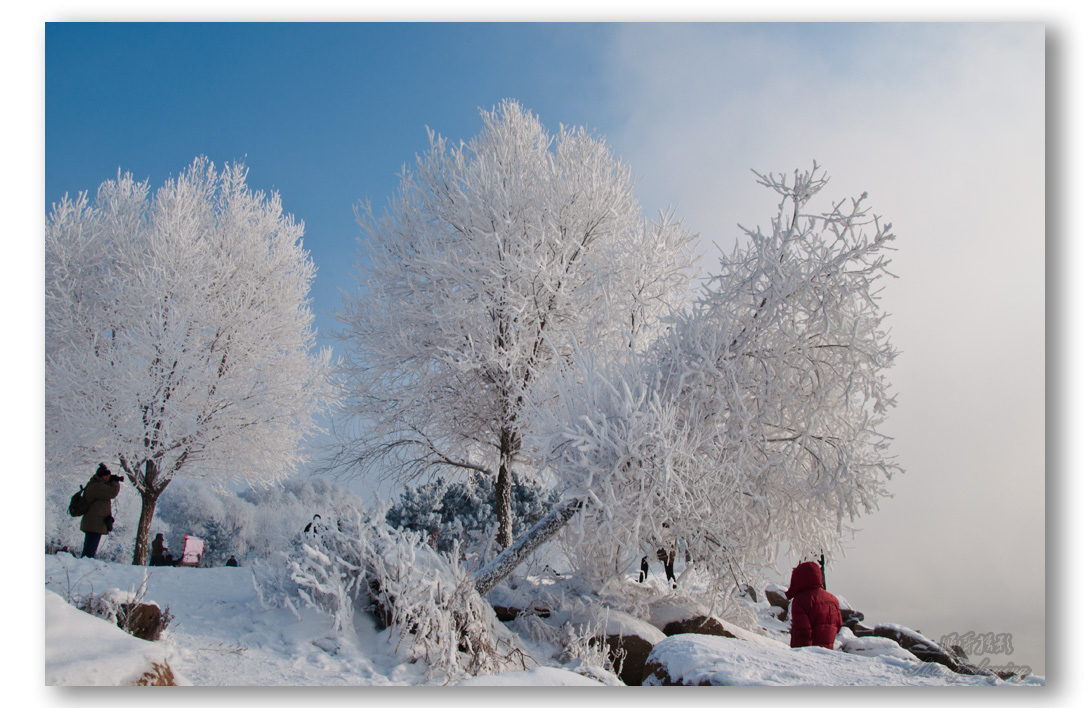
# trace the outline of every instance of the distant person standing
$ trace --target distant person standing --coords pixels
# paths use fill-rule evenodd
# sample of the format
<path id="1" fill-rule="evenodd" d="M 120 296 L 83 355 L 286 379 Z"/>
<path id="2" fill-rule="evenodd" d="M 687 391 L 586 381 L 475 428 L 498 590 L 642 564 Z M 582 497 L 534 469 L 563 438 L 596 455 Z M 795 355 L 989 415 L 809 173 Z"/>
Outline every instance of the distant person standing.
<path id="1" fill-rule="evenodd" d="M 228 567 L 238 567 L 238 562 L 235 556 L 233 554 L 228 560 L 225 565 Z"/>
<path id="2" fill-rule="evenodd" d="M 676 553 L 674 546 L 670 551 L 663 548 L 657 549 L 657 557 L 664 565 L 667 580 L 670 582 L 672 588 L 676 588 L 677 586 L 674 570 L 674 564 Z"/>
<path id="3" fill-rule="evenodd" d="M 152 542 L 151 547 L 150 566 L 163 566 L 167 565 L 166 554 L 167 550 L 163 534 L 158 532 Z"/>
<path id="4" fill-rule="evenodd" d="M 833 649 L 834 641 L 842 625 L 842 619 L 838 598 L 823 588 L 823 576 L 818 563 L 805 561 L 794 568 L 786 596 L 791 602 L 791 647 L 816 646 Z"/>
<path id="5" fill-rule="evenodd" d="M 81 517 L 80 529 L 85 535 L 82 558 L 95 558 L 102 535 L 108 534 L 112 531 L 114 520 L 112 515 L 111 502 L 119 493 L 121 477 L 113 474 L 105 464 L 100 464 L 94 476 L 90 479 L 83 492 L 85 498 L 90 504 L 89 510 Z"/>

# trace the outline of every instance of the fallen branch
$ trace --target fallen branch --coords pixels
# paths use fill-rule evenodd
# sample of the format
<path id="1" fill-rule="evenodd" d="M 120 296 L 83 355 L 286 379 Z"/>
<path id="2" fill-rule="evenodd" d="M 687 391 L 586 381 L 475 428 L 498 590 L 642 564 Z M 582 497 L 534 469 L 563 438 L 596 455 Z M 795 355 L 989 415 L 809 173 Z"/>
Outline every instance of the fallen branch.
<path id="1" fill-rule="evenodd" d="M 474 575 L 475 588 L 481 596 L 484 596 L 509 574 L 530 554 L 560 531 L 585 502 L 581 498 L 562 502 L 487 564 L 476 571 Z"/>

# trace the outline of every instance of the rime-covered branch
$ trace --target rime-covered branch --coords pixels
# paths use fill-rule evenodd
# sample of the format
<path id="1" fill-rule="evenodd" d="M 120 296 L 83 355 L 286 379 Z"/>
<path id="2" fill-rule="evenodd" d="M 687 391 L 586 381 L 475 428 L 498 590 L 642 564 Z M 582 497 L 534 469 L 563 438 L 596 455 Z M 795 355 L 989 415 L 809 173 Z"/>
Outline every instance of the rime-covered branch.
<path id="1" fill-rule="evenodd" d="M 583 506 L 583 500 L 565 500 L 559 504 L 542 519 L 516 539 L 514 543 L 505 549 L 487 564 L 475 572 L 474 577 L 475 588 L 480 595 L 484 596 L 508 575 L 534 551 L 556 535 Z"/>
<path id="2" fill-rule="evenodd" d="M 568 496 L 586 498 L 586 505 L 563 538 L 579 576 L 601 583 L 625 572 L 639 557 L 657 548 L 684 545 L 695 560 L 740 575 L 771 563 L 780 543 L 802 554 L 820 549 L 832 552 L 858 515 L 872 512 L 886 492 L 886 482 L 898 468 L 879 429 L 894 400 L 884 375 L 897 354 L 889 341 L 876 287 L 887 271 L 891 227 L 868 213 L 861 198 L 837 203 L 820 215 L 805 212 L 828 180 L 815 169 L 792 176 L 760 176 L 759 182 L 783 196 L 769 232 L 745 229 L 746 239 L 721 261 L 721 272 L 706 282 L 692 308 L 675 316 L 668 331 L 648 351 L 604 359 L 588 353 L 573 359 L 555 383 L 546 404 L 533 409 L 536 447 Z"/>

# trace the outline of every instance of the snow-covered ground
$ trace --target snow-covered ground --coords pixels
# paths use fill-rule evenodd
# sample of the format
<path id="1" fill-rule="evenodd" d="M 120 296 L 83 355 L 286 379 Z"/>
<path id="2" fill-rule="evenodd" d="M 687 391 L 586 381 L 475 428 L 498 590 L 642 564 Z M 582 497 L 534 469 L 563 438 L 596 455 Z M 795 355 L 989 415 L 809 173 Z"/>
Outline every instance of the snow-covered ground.
<path id="1" fill-rule="evenodd" d="M 394 635 L 377 629 L 369 614 L 358 612 L 352 632 L 334 633 L 330 619 L 315 610 L 266 609 L 258 597 L 252 568 L 142 568 L 61 554 L 45 556 L 45 685 L 95 685 L 128 683 L 142 672 L 150 660 L 166 659 L 179 684 L 206 686 L 406 686 L 427 684 L 425 666 L 397 654 Z M 937 666 L 908 660 L 891 652 L 855 655 L 819 649 L 792 650 L 782 644 L 680 634 L 658 647 L 657 658 L 676 674 L 697 674 L 720 683 L 746 685 L 981 685 L 1003 683 L 987 677 L 961 676 Z M 108 622 L 75 609 L 64 600 L 100 596 L 112 590 L 136 593 L 168 610 L 172 619 L 161 640 L 153 643 L 129 637 Z M 461 683 L 465 686 L 600 686 L 605 684 L 544 659 L 524 671 L 477 677 Z M 1042 679 L 1023 682 L 1038 685 Z"/>
<path id="2" fill-rule="evenodd" d="M 386 633 L 379 633 L 366 613 L 356 613 L 355 637 L 340 636 L 333 632 L 328 617 L 310 609 L 301 609 L 301 620 L 287 609 L 264 610 L 255 589 L 251 567 L 187 568 L 162 567 L 144 568 L 58 554 L 45 557 L 45 587 L 63 597 L 99 594 L 111 588 L 138 590 L 147 575 L 144 597 L 170 612 L 173 618 L 161 640 L 170 668 L 197 686 L 412 685 L 423 681 L 424 666 L 408 664 L 398 659 Z M 80 658 L 73 652 L 57 653 L 57 665 L 49 666 L 48 646 L 46 675 L 64 676 L 68 685 L 94 685 L 96 677 L 60 663 L 75 664 Z M 67 631 L 53 627 L 46 639 L 69 644 Z M 95 647 L 93 643 L 79 642 L 82 646 Z M 71 632 L 83 631 L 73 624 Z"/>
<path id="3" fill-rule="evenodd" d="M 959 675 L 939 665 L 886 655 L 863 656 L 817 647 L 790 649 L 783 645 L 773 646 L 713 636 L 686 634 L 673 636 L 657 647 L 655 654 L 673 677 L 682 677 L 685 684 L 697 685 L 704 681 L 709 685 L 747 686 L 756 685 L 785 686 L 885 686 L 1010 685 L 992 677 Z M 1035 685 L 1033 680 L 1018 685 Z"/>

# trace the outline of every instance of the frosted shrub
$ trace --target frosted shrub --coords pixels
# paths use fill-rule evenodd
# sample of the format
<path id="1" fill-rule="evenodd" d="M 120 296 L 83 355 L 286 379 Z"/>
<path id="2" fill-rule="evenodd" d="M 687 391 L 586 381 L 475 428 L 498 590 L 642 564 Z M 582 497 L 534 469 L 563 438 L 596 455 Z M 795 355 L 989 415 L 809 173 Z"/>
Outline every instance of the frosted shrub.
<path id="1" fill-rule="evenodd" d="M 592 675 L 596 672 L 582 670 L 590 667 L 604 670 L 610 673 L 620 673 L 624 657 L 620 657 L 618 666 L 614 666 L 609 655 L 609 646 L 606 642 L 606 609 L 600 608 L 604 615 L 604 620 L 578 624 L 570 623 L 563 624 L 563 652 L 561 658 L 564 664 L 576 663 L 579 674 Z"/>
<path id="2" fill-rule="evenodd" d="M 475 590 L 471 575 L 455 557 L 442 554 L 428 546 L 422 533 L 394 528 L 384 522 L 384 511 L 365 516 L 355 512 L 313 527 L 295 540 L 286 556 L 286 577 L 273 575 L 265 578 L 260 594 L 267 598 L 269 591 L 282 593 L 284 605 L 295 608 L 296 600 L 330 615 L 335 630 L 351 634 L 354 630 L 354 614 L 358 608 L 372 607 L 399 649 L 406 649 L 412 660 L 423 660 L 429 667 L 429 679 L 455 680 L 460 677 L 503 670 L 515 652 L 500 653 L 493 630 L 496 620 L 490 607 Z"/>

